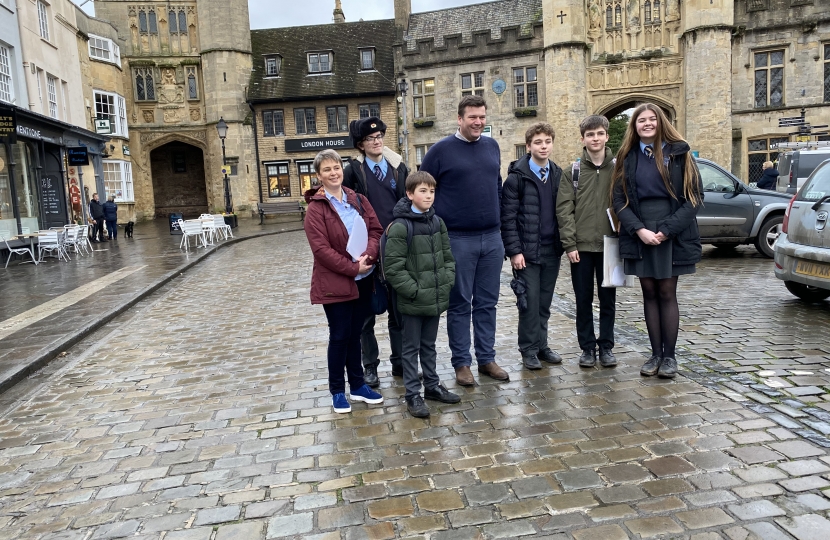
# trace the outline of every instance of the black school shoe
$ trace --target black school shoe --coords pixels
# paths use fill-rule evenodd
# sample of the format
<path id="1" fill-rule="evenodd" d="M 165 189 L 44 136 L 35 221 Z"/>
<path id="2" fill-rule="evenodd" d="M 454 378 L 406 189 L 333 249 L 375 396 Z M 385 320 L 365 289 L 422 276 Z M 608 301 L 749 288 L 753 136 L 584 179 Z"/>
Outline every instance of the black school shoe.
<path id="1" fill-rule="evenodd" d="M 658 372 L 658 376 L 661 378 L 671 379 L 675 377 L 677 373 L 677 362 L 675 358 L 671 357 L 666 357 L 660 365 Z"/>
<path id="2" fill-rule="evenodd" d="M 364 380 L 365 384 L 372 388 L 376 388 L 379 387 L 379 380 L 376 368 L 372 367 L 368 367 L 364 369 Z"/>
<path id="3" fill-rule="evenodd" d="M 649 377 L 653 376 L 657 374 L 660 367 L 663 359 L 656 355 L 652 355 L 641 368 L 640 373 L 643 376 Z"/>
<path id="4" fill-rule="evenodd" d="M 430 416 L 430 412 L 423 399 L 419 394 L 410 398 L 406 398 L 408 412 L 414 417 L 419 418 L 425 418 Z"/>
<path id="5" fill-rule="evenodd" d="M 614 367 L 617 365 L 617 361 L 611 349 L 600 349 L 599 360 L 601 367 Z"/>
<path id="6" fill-rule="evenodd" d="M 537 358 L 548 363 L 553 364 L 561 364 L 562 360 L 561 356 L 557 353 L 548 347 L 542 350 L 537 354 Z"/>
<path id="7" fill-rule="evenodd" d="M 579 366 L 585 368 L 591 368 L 595 366 L 596 360 L 596 351 L 593 349 L 584 349 L 579 359 Z"/>
<path id="8" fill-rule="evenodd" d="M 424 394 L 424 398 L 428 400 L 432 400 L 450 404 L 460 403 L 461 399 L 458 395 L 448 391 L 444 386 L 439 384 L 437 387 L 430 389 L 425 389 Z"/>

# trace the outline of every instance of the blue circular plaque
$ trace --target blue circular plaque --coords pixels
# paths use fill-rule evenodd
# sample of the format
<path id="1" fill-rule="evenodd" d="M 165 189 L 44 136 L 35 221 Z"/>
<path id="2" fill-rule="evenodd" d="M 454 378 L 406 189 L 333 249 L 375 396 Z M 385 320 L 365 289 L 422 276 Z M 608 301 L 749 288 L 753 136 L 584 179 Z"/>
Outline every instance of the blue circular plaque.
<path id="1" fill-rule="evenodd" d="M 494 81 L 492 85 L 492 89 L 497 95 L 501 95 L 505 90 L 506 89 L 506 85 L 505 81 L 501 79 L 498 79 Z"/>

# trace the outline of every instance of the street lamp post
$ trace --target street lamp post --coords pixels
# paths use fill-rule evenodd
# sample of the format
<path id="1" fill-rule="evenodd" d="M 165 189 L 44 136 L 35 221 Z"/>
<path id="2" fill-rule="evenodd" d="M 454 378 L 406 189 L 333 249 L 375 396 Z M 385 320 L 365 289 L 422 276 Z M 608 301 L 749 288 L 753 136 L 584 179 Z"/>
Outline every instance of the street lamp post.
<path id="1" fill-rule="evenodd" d="M 228 125 L 221 116 L 216 126 L 219 137 L 221 141 L 222 147 L 224 183 L 224 188 L 225 210 L 226 214 L 233 214 L 233 206 L 229 181 L 229 176 L 227 172 L 227 167 L 225 145 L 225 139 L 227 135 Z"/>
<path id="2" fill-rule="evenodd" d="M 409 167 L 408 152 L 408 129 L 406 101 L 406 96 L 408 89 L 408 84 L 405 79 L 401 79 L 397 86 L 401 96 L 403 121 L 402 126 L 402 142 L 404 157 L 404 163 Z"/>

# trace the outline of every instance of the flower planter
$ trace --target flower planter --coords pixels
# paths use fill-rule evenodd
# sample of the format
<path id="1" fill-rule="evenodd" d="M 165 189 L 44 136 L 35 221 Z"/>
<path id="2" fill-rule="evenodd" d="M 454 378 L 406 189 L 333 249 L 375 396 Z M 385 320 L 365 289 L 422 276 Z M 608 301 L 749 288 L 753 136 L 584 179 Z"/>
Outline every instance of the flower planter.
<path id="1" fill-rule="evenodd" d="M 426 120 L 428 121 L 415 122 L 414 125 L 415 128 L 426 128 L 431 127 L 434 125 L 434 121 L 430 120 Z"/>
<path id="2" fill-rule="evenodd" d="M 520 109 L 514 111 L 515 117 L 519 118 L 524 117 L 533 117 L 537 116 L 537 110 L 535 109 Z"/>

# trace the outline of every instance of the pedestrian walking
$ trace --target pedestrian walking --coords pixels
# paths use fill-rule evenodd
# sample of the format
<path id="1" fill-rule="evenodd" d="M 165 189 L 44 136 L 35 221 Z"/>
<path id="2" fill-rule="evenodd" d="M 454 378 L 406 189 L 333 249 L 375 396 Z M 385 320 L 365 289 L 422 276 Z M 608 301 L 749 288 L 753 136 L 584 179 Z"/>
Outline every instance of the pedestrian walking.
<path id="1" fill-rule="evenodd" d="M 385 231 L 393 219 L 393 211 L 398 201 L 406 197 L 405 184 L 409 171 L 403 161 L 401 156 L 384 145 L 384 139 L 387 129 L 386 125 L 379 117 L 371 117 L 350 122 L 350 136 L 360 155 L 345 166 L 343 185 L 366 197 L 375 211 L 381 226 Z M 378 371 L 380 351 L 374 331 L 376 316 L 372 311 L 364 322 L 361 339 L 362 362 L 366 384 L 374 388 L 379 386 Z M 388 312 L 388 330 L 391 350 L 390 359 L 393 376 L 402 376 L 401 353 L 402 342 L 400 314 L 396 304 L 396 295 L 387 288 Z"/>
<path id="2" fill-rule="evenodd" d="M 562 171 L 550 158 L 555 136 L 553 128 L 547 123 L 535 123 L 525 133 L 527 154 L 509 165 L 507 178 L 504 183 L 501 202 L 501 234 L 506 254 L 509 258 L 516 278 L 525 281 L 527 308 L 519 311 L 518 332 L 518 345 L 524 368 L 531 370 L 542 369 L 541 361 L 552 364 L 561 364 L 562 358 L 548 345 L 548 320 L 563 251 L 555 212 Z"/>
<path id="3" fill-rule="evenodd" d="M 93 223 L 92 242 L 103 242 L 105 216 L 102 204 L 99 201 L 98 193 L 94 193 L 89 203 L 89 213 Z"/>
<path id="4" fill-rule="evenodd" d="M 762 166 L 763 170 L 761 178 L 757 181 L 756 185 L 759 189 L 776 190 L 777 183 L 779 175 L 779 171 L 774 166 L 773 162 L 769 161 L 765 161 Z"/>
<path id="5" fill-rule="evenodd" d="M 395 220 L 388 229 L 384 259 L 384 272 L 397 298 L 402 320 L 402 362 L 407 408 L 412 416 L 422 418 L 431 415 L 424 398 L 445 403 L 459 403 L 461 398 L 441 385 L 436 370 L 437 359 L 436 344 L 440 315 L 449 308 L 450 291 L 455 281 L 455 264 L 445 223 L 435 213 L 433 206 L 436 182 L 428 172 L 420 171 L 411 175 L 406 182 L 406 197 L 402 198 L 394 208 Z M 419 357 L 424 380 L 424 397 L 421 396 L 421 385 L 418 373 Z"/>
<path id="6" fill-rule="evenodd" d="M 104 213 L 104 219 L 106 223 L 108 241 L 117 238 L 117 212 L 118 208 L 116 203 L 114 201 L 115 197 L 111 194 L 102 206 Z"/>
<path id="7" fill-rule="evenodd" d="M 674 378 L 677 370 L 675 350 L 679 326 L 679 310 L 676 293 L 679 276 L 694 273 L 696 263 L 700 261 L 702 250 L 696 216 L 702 201 L 702 181 L 689 146 L 669 122 L 660 107 L 646 102 L 636 108 L 629 123 L 614 169 L 612 180 L 612 195 L 614 209 L 620 221 L 619 246 L 626 274 L 640 278 L 644 304 L 644 314 L 653 354 L 641 368 L 641 375 Z"/>
<path id="8" fill-rule="evenodd" d="M 308 204 L 304 227 L 314 259 L 310 294 L 311 304 L 322 304 L 329 324 L 329 338 L 327 354 L 329 387 L 335 413 L 351 412 L 351 406 L 345 395 L 344 369 L 348 378 L 351 400 L 374 404 L 383 403 L 383 397 L 365 384 L 360 357 L 360 334 L 367 314 L 371 309 L 372 280 L 371 275 L 377 261 L 379 240 L 382 230 L 375 213 L 367 199 L 342 186 L 343 174 L 341 157 L 333 150 L 324 150 L 316 156 L 312 165 L 322 186 L 305 191 L 305 199 Z M 364 222 L 368 238 L 367 246 L 363 254 L 355 260 L 347 251 L 349 238 L 356 226 L 361 227 Z"/>
<path id="9" fill-rule="evenodd" d="M 486 123 L 486 102 L 481 96 L 472 95 L 463 97 L 458 106 L 458 131 L 434 144 L 423 158 L 420 170 L 430 173 L 437 180 L 435 211 L 445 222 L 456 264 L 456 281 L 451 291 L 447 320 L 447 330 L 457 382 L 464 386 L 473 386 L 475 382 L 470 368 L 472 364 L 470 323 L 472 318 L 476 358 L 479 374 L 501 381 L 508 381 L 510 375 L 495 362 L 496 311 L 504 253 L 500 230 L 500 199 L 501 195 L 500 152 L 498 143 L 490 137 L 481 137 Z"/>
<path id="10" fill-rule="evenodd" d="M 598 346 L 600 366 L 612 367 L 618 364 L 613 353 L 616 291 L 614 287 L 602 287 L 604 268 L 604 236 L 612 236 L 613 232 L 607 211 L 611 207 L 610 194 L 611 179 L 614 166 L 614 154 L 607 148 L 609 121 L 605 116 L 590 115 L 580 123 L 581 140 L 584 146 L 581 159 L 565 169 L 563 180 L 560 184 L 557 202 L 557 217 L 563 247 L 571 264 L 571 274 L 576 303 L 576 330 L 581 353 L 578 362 L 581 367 L 588 368 L 595 366 Z M 593 319 L 594 282 L 596 282 L 600 311 L 599 322 L 599 340 L 596 336 Z"/>

